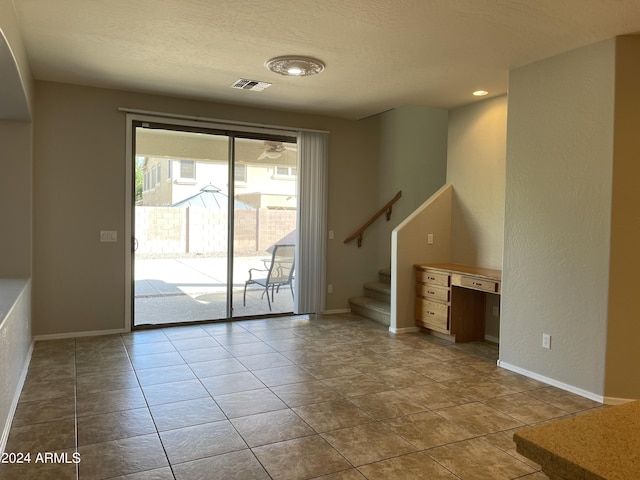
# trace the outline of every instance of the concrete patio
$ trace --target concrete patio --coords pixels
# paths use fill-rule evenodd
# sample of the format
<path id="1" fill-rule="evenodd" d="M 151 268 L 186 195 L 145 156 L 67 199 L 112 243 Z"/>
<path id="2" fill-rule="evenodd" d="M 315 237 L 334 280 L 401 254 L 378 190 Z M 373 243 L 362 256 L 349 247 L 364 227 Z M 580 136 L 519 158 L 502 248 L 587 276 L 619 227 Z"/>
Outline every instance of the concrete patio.
<path id="1" fill-rule="evenodd" d="M 208 320 L 226 319 L 226 285 L 227 259 L 202 256 L 183 256 L 172 258 L 136 258 L 134 276 L 135 281 L 134 296 L 134 325 L 153 325 Z M 234 264 L 232 297 L 233 318 L 270 314 L 284 314 L 293 312 L 293 302 L 291 291 L 288 287 L 281 289 L 275 296 L 270 312 L 266 297 L 261 296 L 264 290 L 253 284 L 248 288 L 246 306 L 243 306 L 243 292 L 250 268 L 264 269 L 268 256 L 246 256 L 234 258 Z"/>

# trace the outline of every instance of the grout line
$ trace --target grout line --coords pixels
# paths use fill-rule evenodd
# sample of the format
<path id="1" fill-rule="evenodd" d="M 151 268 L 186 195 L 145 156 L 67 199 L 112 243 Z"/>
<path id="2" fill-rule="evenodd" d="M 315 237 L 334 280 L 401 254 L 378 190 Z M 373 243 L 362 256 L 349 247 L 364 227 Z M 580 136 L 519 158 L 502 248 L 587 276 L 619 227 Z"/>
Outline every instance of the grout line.
<path id="1" fill-rule="evenodd" d="M 168 455 L 155 419 L 151 411 L 151 409 L 139 379 L 137 371 L 135 367 L 130 353 L 126 347 L 123 339 L 121 334 L 121 339 L 125 348 L 125 351 L 131 363 L 134 374 L 142 395 L 145 401 L 146 407 L 150 417 L 156 430 L 156 434 L 161 445 L 166 458 L 168 466 L 171 470 L 171 474 L 175 480 L 175 473 L 173 469 L 173 466 L 170 461 Z M 141 473 L 139 472 L 133 472 L 136 473 Z"/>
<path id="2" fill-rule="evenodd" d="M 281 340 L 295 339 L 308 345 L 320 345 L 319 350 L 329 350 L 336 354 L 334 360 L 340 360 L 340 355 L 344 359 L 345 352 L 350 350 L 356 352 L 348 358 L 358 358 L 362 356 L 374 356 L 382 360 L 395 356 L 394 365 L 402 363 L 403 354 L 416 353 L 419 349 L 432 347 L 436 350 L 442 348 L 450 352 L 455 352 L 461 356 L 452 358 L 447 355 L 443 362 L 462 362 L 461 366 L 482 362 L 491 361 L 473 345 L 468 350 L 457 345 L 441 345 L 435 342 L 426 343 L 422 340 L 417 341 L 417 337 L 404 337 L 399 339 L 387 340 L 381 343 L 376 341 L 387 337 L 374 338 L 370 336 L 371 331 L 376 333 L 377 329 L 360 328 L 352 321 L 341 323 L 318 324 L 312 326 L 311 322 L 308 326 L 296 326 L 294 322 L 287 322 L 287 326 L 281 329 L 290 331 L 294 337 L 282 338 L 268 338 L 267 332 L 274 329 L 270 327 L 272 319 L 262 321 L 254 320 L 254 324 L 248 323 L 241 327 L 241 334 L 248 333 L 255 337 L 257 343 L 273 348 L 279 354 L 286 358 L 296 367 L 308 372 L 304 365 L 314 365 L 314 361 L 304 356 L 300 357 L 294 352 L 304 352 L 305 348 L 289 350 L 280 350 L 271 346 L 268 342 L 277 342 Z M 513 428 L 487 433 L 421 450 L 403 436 L 396 432 L 385 424 L 385 419 L 372 418 L 374 422 L 383 426 L 416 449 L 416 453 L 421 452 L 425 453 L 436 463 L 449 471 L 446 467 L 430 456 L 428 452 L 435 448 L 464 442 L 473 439 L 480 439 L 514 459 L 533 469 L 530 465 L 515 457 L 511 452 L 490 443 L 487 436 L 509 431 Z M 186 349 L 180 350 L 175 347 L 175 342 L 184 339 L 170 339 L 161 327 L 160 331 L 164 333 L 164 341 L 169 341 L 184 363 L 205 390 L 208 396 L 203 398 L 211 398 L 226 420 L 243 440 L 249 451 L 254 452 L 248 445 L 229 417 L 220 406 L 212 393 L 208 391 L 201 378 L 196 375 L 191 363 L 186 360 L 183 353 Z M 165 445 L 162 441 L 156 420 L 151 413 L 151 409 L 138 375 L 138 371 L 133 364 L 133 358 L 124 340 L 125 336 L 131 334 L 120 334 L 119 337 L 136 378 L 138 386 L 145 400 L 146 407 L 155 428 L 155 432 L 159 439 L 169 466 L 175 479 L 173 467 L 169 459 Z M 78 395 L 78 343 L 74 338 L 73 342 L 74 360 L 73 370 L 74 374 L 74 419 L 76 452 L 79 448 Z M 294 407 L 290 407 L 273 389 L 282 385 L 265 386 L 266 389 L 283 403 L 285 407 L 280 410 L 286 410 L 292 412 L 317 435 L 324 439 L 321 433 L 316 430 L 294 411 Z M 325 383 L 326 378 L 320 379 L 314 376 L 314 382 L 320 382 L 328 389 L 336 393 L 341 401 L 349 402 L 356 408 L 368 414 L 366 410 L 353 403 L 354 396 L 349 397 Z M 541 403 L 547 404 L 564 411 L 564 409 L 553 404 L 549 399 L 541 400 L 527 394 L 532 391 L 553 387 L 543 386 L 537 388 L 514 392 L 513 394 L 500 395 L 491 398 L 507 397 L 511 395 L 525 395 Z M 512 418 L 523 426 L 533 425 L 513 417 L 507 413 L 487 405 L 488 399 L 481 400 L 470 397 L 469 402 L 454 406 L 466 405 L 476 403 L 492 409 L 507 417 Z M 407 387 L 395 387 L 378 378 L 376 369 L 370 371 L 360 370 L 356 365 L 355 369 L 362 375 L 383 383 L 388 387 L 388 391 L 397 392 Z M 446 384 L 453 379 L 441 378 L 437 380 L 424 375 L 436 384 L 449 388 Z M 491 379 L 494 371 L 485 372 L 478 363 L 480 371 L 476 376 Z M 352 335 L 349 340 L 334 342 L 333 335 Z M 231 358 L 241 363 L 240 359 L 245 355 L 238 356 L 225 348 L 231 345 L 223 345 L 217 342 L 222 347 L 231 354 Z M 202 329 L 207 335 L 217 341 L 212 329 L 197 327 Z M 262 368 L 255 369 L 246 368 L 243 363 L 244 370 L 260 380 L 254 373 Z M 329 444 L 343 458 L 359 472 L 359 467 L 353 466 L 339 450 Z M 448 407 L 433 409 L 425 407 L 427 411 L 435 413 Z M 76 480 L 80 479 L 79 465 L 76 463 Z M 588 409 L 581 409 L 577 412 L 566 411 L 566 415 L 573 415 Z M 403 455 L 396 456 L 372 462 L 376 463 L 399 457 Z M 425 412 L 417 412 L 413 414 L 400 415 L 392 418 L 399 418 Z M 304 380 L 291 382 L 283 385 L 291 385 L 304 382 Z M 262 331 L 268 339 L 257 337 Z M 329 341 L 317 342 L 328 335 Z M 265 467 L 253 453 L 261 467 L 266 471 Z M 302 436 L 284 440 L 285 441 L 306 437 L 307 435 Z M 412 361 L 407 367 L 413 369 L 414 365 Z M 265 324 L 265 329 L 255 327 Z M 336 349 L 329 349 L 331 345 L 336 345 Z M 350 360 L 346 359 L 343 363 L 348 364 Z M 344 328 L 336 328 L 337 324 Z M 540 421 L 555 420 L 553 418 Z M 371 347 L 378 347 L 374 351 Z M 420 372 L 419 367 L 414 370 Z M 366 393 L 358 396 L 370 395 Z M 394 368 L 391 364 L 388 368 Z M 268 368 L 279 368 L 277 366 Z M 257 353 L 253 355 L 263 355 Z M 192 362 L 196 364 L 201 362 Z M 272 476 L 267 472 L 270 478 Z"/>
<path id="3" fill-rule="evenodd" d="M 79 442 L 78 419 L 78 412 L 77 389 L 77 377 L 78 379 L 77 370 L 77 343 L 76 339 L 73 339 L 74 351 L 74 362 L 73 366 L 74 376 L 74 412 L 75 446 L 75 452 L 79 452 Z M 80 471 L 80 464 L 76 462 L 75 466 L 76 476 L 76 480 L 79 480 Z"/>

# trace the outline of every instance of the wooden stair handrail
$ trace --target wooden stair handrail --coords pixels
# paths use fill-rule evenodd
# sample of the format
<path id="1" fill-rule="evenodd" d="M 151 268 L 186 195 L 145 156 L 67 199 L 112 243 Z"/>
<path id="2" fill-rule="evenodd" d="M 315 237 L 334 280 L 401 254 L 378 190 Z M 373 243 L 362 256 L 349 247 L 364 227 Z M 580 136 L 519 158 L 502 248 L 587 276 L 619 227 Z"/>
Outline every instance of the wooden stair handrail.
<path id="1" fill-rule="evenodd" d="M 402 197 L 402 191 L 399 191 L 392 200 L 391 200 L 374 215 L 361 227 L 353 234 L 345 239 L 343 243 L 347 244 L 357 238 L 357 245 L 359 249 L 362 245 L 363 237 L 363 232 L 379 217 L 386 211 L 386 220 L 389 221 L 392 211 L 392 205 Z"/>

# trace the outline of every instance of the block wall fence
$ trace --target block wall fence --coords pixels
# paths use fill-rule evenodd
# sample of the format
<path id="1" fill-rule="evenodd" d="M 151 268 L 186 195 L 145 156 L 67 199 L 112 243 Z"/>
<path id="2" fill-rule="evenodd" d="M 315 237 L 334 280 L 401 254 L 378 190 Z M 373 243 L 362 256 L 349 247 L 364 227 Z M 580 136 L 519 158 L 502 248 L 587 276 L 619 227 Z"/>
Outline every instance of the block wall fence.
<path id="1" fill-rule="evenodd" d="M 217 209 L 212 209 L 189 207 L 185 208 L 140 206 L 135 208 L 135 237 L 138 243 L 136 254 L 153 254 L 226 253 L 228 233 L 228 214 Z M 296 227 L 296 211 L 290 210 L 254 209 L 235 211 L 234 238 L 235 236 L 235 254 L 265 252 L 268 248 L 284 239 L 293 237 Z"/>

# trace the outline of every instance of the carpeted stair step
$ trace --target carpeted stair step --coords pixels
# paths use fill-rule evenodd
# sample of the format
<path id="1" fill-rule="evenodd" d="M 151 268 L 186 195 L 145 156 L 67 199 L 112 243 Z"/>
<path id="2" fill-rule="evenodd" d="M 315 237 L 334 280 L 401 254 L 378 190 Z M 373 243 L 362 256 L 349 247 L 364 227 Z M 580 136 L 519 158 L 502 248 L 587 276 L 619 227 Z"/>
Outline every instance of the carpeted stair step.
<path id="1" fill-rule="evenodd" d="M 349 299 L 352 312 L 374 320 L 385 325 L 390 325 L 390 305 L 388 302 L 384 302 L 368 297 L 353 297 Z"/>
<path id="2" fill-rule="evenodd" d="M 364 284 L 365 294 L 366 296 L 386 303 L 390 303 L 391 287 L 390 283 L 374 282 L 367 282 Z"/>
<path id="3" fill-rule="evenodd" d="M 391 282 L 391 267 L 387 267 L 389 268 L 384 268 L 379 270 L 378 273 L 379 280 L 380 282 L 390 284 Z"/>

